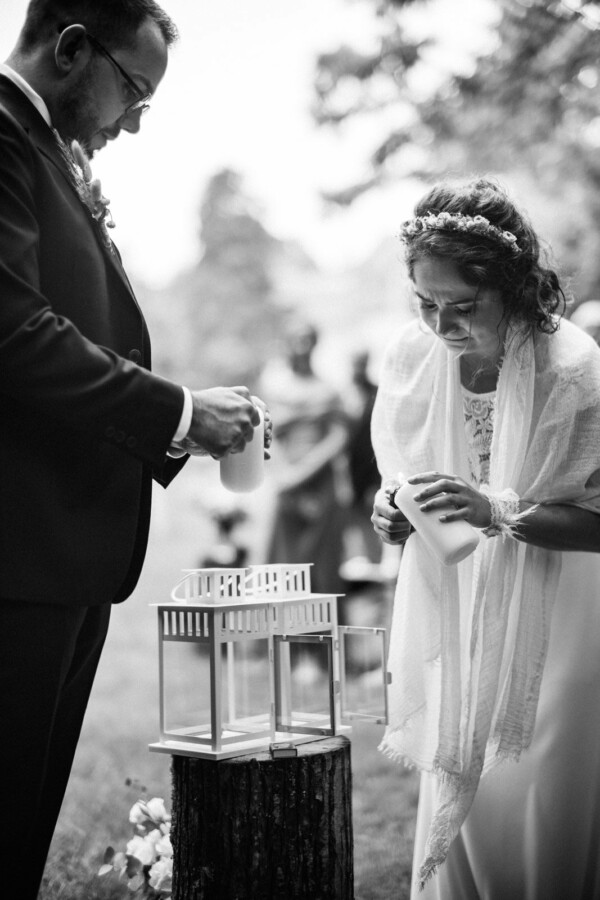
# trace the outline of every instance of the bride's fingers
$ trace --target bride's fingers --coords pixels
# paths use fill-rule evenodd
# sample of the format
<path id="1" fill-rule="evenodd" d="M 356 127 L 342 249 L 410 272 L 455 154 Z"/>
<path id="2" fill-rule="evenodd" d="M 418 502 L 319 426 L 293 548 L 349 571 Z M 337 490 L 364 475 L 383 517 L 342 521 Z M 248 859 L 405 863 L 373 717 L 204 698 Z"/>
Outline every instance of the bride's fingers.
<path id="1" fill-rule="evenodd" d="M 445 479 L 451 481 L 455 481 L 456 476 L 435 471 L 430 471 L 422 473 L 418 473 L 412 476 L 407 479 L 408 483 L 412 484 L 427 483 Z"/>
<path id="2" fill-rule="evenodd" d="M 386 521 L 380 526 L 373 516 L 373 523 L 376 534 L 386 543 L 395 544 L 406 541 L 409 536 L 412 528 L 408 522 L 400 523 L 391 523 Z"/>
<path id="3" fill-rule="evenodd" d="M 427 500 L 418 507 L 423 511 L 427 511 L 437 509 L 449 508 L 456 509 L 462 507 L 465 502 L 455 494 L 444 493 L 444 494 L 436 496 Z"/>
<path id="4" fill-rule="evenodd" d="M 451 512 L 445 513 L 439 517 L 440 521 L 448 523 L 453 521 L 460 520 L 470 521 L 470 509 L 467 507 L 462 507 Z"/>
<path id="5" fill-rule="evenodd" d="M 417 490 L 417 492 L 414 496 L 414 500 L 418 502 L 434 497 L 441 494 L 455 494 L 463 491 L 464 485 L 456 481 L 451 480 L 447 478 L 443 478 L 430 484 L 426 487 Z"/>
<path id="6" fill-rule="evenodd" d="M 403 518 L 394 520 L 374 513 L 371 518 L 371 521 L 376 528 L 390 534 L 401 533 L 411 526 L 409 522 Z"/>

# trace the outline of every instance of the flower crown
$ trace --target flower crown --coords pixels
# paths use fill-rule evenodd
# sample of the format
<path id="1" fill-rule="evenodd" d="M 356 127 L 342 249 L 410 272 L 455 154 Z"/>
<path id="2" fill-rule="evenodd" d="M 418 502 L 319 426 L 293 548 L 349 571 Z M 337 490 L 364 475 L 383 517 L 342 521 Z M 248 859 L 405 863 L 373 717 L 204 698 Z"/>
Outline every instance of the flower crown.
<path id="1" fill-rule="evenodd" d="M 497 241 L 513 253 L 521 252 L 516 237 L 511 231 L 503 231 L 491 223 L 488 219 L 481 215 L 471 216 L 442 212 L 438 214 L 430 213 L 407 220 L 402 225 L 400 231 L 400 239 L 406 243 L 415 236 L 426 231 L 450 231 L 477 234 Z"/>

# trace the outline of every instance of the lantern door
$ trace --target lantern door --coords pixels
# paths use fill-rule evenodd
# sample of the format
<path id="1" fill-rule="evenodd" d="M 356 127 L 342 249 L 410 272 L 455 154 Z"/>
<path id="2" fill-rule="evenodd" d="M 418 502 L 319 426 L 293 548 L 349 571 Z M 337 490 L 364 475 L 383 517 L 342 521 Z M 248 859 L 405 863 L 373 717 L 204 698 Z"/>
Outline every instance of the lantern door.
<path id="1" fill-rule="evenodd" d="M 373 628 L 354 626 L 338 626 L 339 649 L 341 722 L 347 726 L 358 720 L 378 724 L 387 724 L 388 718 L 387 687 L 389 683 L 389 674 L 386 670 L 387 648 L 386 642 L 387 634 L 385 628 Z"/>

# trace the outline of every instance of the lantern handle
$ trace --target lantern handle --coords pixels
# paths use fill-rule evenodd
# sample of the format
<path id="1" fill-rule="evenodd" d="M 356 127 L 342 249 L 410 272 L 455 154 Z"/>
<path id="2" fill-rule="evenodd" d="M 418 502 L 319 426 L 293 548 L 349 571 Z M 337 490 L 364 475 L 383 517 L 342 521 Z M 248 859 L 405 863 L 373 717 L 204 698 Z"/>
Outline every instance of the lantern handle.
<path id="1" fill-rule="evenodd" d="M 188 570 L 179 581 L 175 584 L 170 593 L 170 596 L 172 601 L 181 603 L 186 601 L 186 598 L 184 597 L 177 596 L 177 591 L 178 587 L 188 580 L 193 570 Z"/>
<path id="2" fill-rule="evenodd" d="M 240 577 L 242 572 L 246 572 L 244 568 L 232 569 L 221 567 L 216 568 L 198 569 L 183 569 L 184 575 L 175 585 L 171 591 L 170 597 L 174 602 L 183 603 L 194 598 L 186 597 L 181 597 L 177 595 L 177 589 L 192 576 L 197 575 L 202 575 L 213 576 L 218 575 L 221 580 L 220 585 L 226 584 L 235 587 L 236 583 L 233 576 Z M 213 594 L 211 602 L 214 602 L 215 595 L 221 597 L 221 593 L 218 589 L 214 594 L 214 587 L 208 587 L 207 599 Z M 226 597 L 233 596 L 230 592 L 224 592 Z M 244 577 L 243 584 L 245 588 L 246 579 Z"/>

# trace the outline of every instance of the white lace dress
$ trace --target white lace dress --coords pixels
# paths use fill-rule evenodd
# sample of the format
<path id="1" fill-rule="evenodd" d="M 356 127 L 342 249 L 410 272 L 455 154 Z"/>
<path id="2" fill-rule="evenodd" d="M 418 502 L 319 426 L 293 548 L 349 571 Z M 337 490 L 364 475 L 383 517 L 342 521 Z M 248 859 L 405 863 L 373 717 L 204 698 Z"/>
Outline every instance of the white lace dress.
<path id="1" fill-rule="evenodd" d="M 552 619 L 551 636 L 532 744 L 518 763 L 508 762 L 483 776 L 470 811 L 442 866 L 421 892 L 413 885 L 411 900 L 596 900 L 600 895 L 600 559 L 596 554 L 564 553 L 558 596 Z M 487 481 L 494 417 L 494 393 L 476 395 L 463 389 L 463 404 L 472 480 L 478 485 Z M 425 842 L 435 804 L 437 781 L 434 775 L 422 775 L 414 856 L 415 870 L 423 858 Z"/>
<path id="2" fill-rule="evenodd" d="M 481 394 L 476 394 L 462 387 L 463 405 L 470 473 L 473 483 L 477 485 L 488 484 L 489 478 L 490 452 L 493 433 L 495 391 Z"/>

